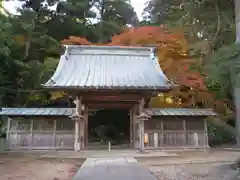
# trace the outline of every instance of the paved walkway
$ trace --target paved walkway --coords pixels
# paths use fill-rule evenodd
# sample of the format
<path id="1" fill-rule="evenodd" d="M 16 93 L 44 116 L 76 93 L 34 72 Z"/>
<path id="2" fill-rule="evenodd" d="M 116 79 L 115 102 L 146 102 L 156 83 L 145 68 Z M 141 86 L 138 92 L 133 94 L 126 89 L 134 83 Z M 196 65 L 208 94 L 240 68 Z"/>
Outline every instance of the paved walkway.
<path id="1" fill-rule="evenodd" d="M 110 158 L 89 158 L 84 162 L 82 166 L 76 174 L 73 180 L 156 180 L 156 179 L 146 168 L 139 164 L 135 158 L 128 157 L 112 158 L 114 157 Z"/>

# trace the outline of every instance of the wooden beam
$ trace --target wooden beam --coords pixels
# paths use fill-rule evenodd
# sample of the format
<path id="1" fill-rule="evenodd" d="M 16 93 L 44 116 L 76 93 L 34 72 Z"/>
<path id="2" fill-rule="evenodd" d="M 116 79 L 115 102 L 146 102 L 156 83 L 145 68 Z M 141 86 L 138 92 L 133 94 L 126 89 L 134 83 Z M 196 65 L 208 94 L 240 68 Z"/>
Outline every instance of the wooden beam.
<path id="1" fill-rule="evenodd" d="M 128 109 L 132 107 L 132 105 L 130 104 L 102 104 L 98 103 L 100 104 L 92 104 L 86 105 L 90 108 L 95 108 L 100 109 L 98 108 L 106 109 L 104 108 L 109 109 L 118 109 L 118 108 L 120 109 L 125 108 L 123 109 Z"/>
<path id="2" fill-rule="evenodd" d="M 132 95 L 107 95 L 101 96 L 97 95 L 93 96 L 95 95 L 87 96 L 83 96 L 83 101 L 137 101 L 141 99 L 143 97 L 140 95 L 134 95 L 130 94 Z"/>
<path id="3" fill-rule="evenodd" d="M 84 96 L 113 96 L 127 95 L 131 95 L 135 96 L 137 95 L 142 96 L 146 97 L 144 96 L 150 96 L 148 95 L 153 93 L 151 92 L 145 92 L 133 91 L 121 90 L 123 91 L 117 90 L 111 90 L 111 89 L 107 91 L 98 91 L 100 90 L 92 91 L 94 90 L 90 91 L 84 91 L 86 92 L 82 91 L 72 91 L 72 93 L 71 94 L 75 96 L 79 95 L 83 97 Z"/>
<path id="4" fill-rule="evenodd" d="M 136 103 L 131 101 L 127 102 L 115 101 L 101 101 L 103 102 L 95 101 L 86 101 L 88 102 L 84 102 L 84 104 L 89 105 L 94 105 L 98 104 L 105 105 L 128 105 L 132 106 Z"/>

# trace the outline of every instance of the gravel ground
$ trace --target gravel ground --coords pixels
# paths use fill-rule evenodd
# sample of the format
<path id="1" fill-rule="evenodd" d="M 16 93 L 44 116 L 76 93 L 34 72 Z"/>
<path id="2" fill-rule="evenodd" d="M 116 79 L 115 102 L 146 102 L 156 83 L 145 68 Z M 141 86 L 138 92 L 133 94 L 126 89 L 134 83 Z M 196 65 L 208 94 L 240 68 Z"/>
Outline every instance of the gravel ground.
<path id="1" fill-rule="evenodd" d="M 81 165 L 83 161 L 84 160 L 70 160 L 48 159 L 36 159 L 34 156 L 30 157 L 31 156 L 23 157 L 12 157 L 7 155 L 1 156 L 0 154 L 0 176 L 1 174 L 0 180 L 72 180 L 72 178 L 75 174 L 78 169 Z"/>
<path id="2" fill-rule="evenodd" d="M 193 164 L 177 165 L 157 166 L 150 166 L 150 171 L 156 176 L 158 180 L 240 180 L 240 172 L 235 170 L 230 169 L 230 164 L 216 163 L 207 163 L 205 164 Z"/>

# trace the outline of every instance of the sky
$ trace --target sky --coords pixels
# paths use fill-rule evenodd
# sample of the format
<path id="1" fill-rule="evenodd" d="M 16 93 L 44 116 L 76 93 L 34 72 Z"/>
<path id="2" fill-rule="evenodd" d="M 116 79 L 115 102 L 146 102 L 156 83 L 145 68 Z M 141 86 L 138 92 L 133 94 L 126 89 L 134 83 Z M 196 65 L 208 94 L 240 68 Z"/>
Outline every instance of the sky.
<path id="1" fill-rule="evenodd" d="M 143 11 L 145 3 L 148 1 L 146 0 L 131 0 L 131 3 L 134 8 L 136 13 L 137 13 L 138 17 L 141 18 L 141 15 Z"/>
<path id="2" fill-rule="evenodd" d="M 131 3 L 135 10 L 135 11 L 140 19 L 141 19 L 141 14 L 144 8 L 144 5 L 147 0 L 131 0 Z M 16 2 L 12 1 L 8 1 L 10 2 L 3 2 L 5 8 L 11 13 L 16 13 L 16 8 L 20 5 L 15 1 Z"/>

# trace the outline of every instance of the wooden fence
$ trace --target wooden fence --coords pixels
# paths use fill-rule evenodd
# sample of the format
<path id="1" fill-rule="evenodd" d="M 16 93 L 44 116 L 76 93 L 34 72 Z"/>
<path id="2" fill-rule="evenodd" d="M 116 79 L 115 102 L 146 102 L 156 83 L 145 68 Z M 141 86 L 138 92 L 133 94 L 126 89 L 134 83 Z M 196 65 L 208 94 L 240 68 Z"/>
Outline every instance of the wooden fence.
<path id="1" fill-rule="evenodd" d="M 207 131 L 206 120 L 199 118 L 188 118 L 159 118 L 151 119 L 145 122 L 145 147 L 150 149 L 157 148 L 204 148 L 209 147 L 208 142 L 208 136 Z"/>
<path id="2" fill-rule="evenodd" d="M 145 135 L 145 146 L 147 149 L 160 148 L 202 148 L 206 146 L 207 146 L 207 142 L 205 133 L 202 131 L 188 131 L 184 132 L 178 131 L 166 131 L 162 132 L 156 131 L 154 132 L 146 132 Z"/>
<path id="3" fill-rule="evenodd" d="M 68 118 L 62 119 L 41 119 L 27 119 L 23 120 L 13 119 L 10 122 L 9 129 L 7 133 L 8 141 L 8 146 L 10 150 L 19 150 L 24 149 L 35 150 L 33 149 L 42 150 L 74 150 L 74 122 Z"/>
<path id="4" fill-rule="evenodd" d="M 27 132 L 13 131 L 15 132 L 10 132 L 9 137 L 9 149 L 42 149 L 42 150 L 46 149 L 73 150 L 74 146 L 74 132 L 72 131 L 58 131 L 54 132 L 48 131 L 41 131 L 43 132 L 33 131 Z"/>

